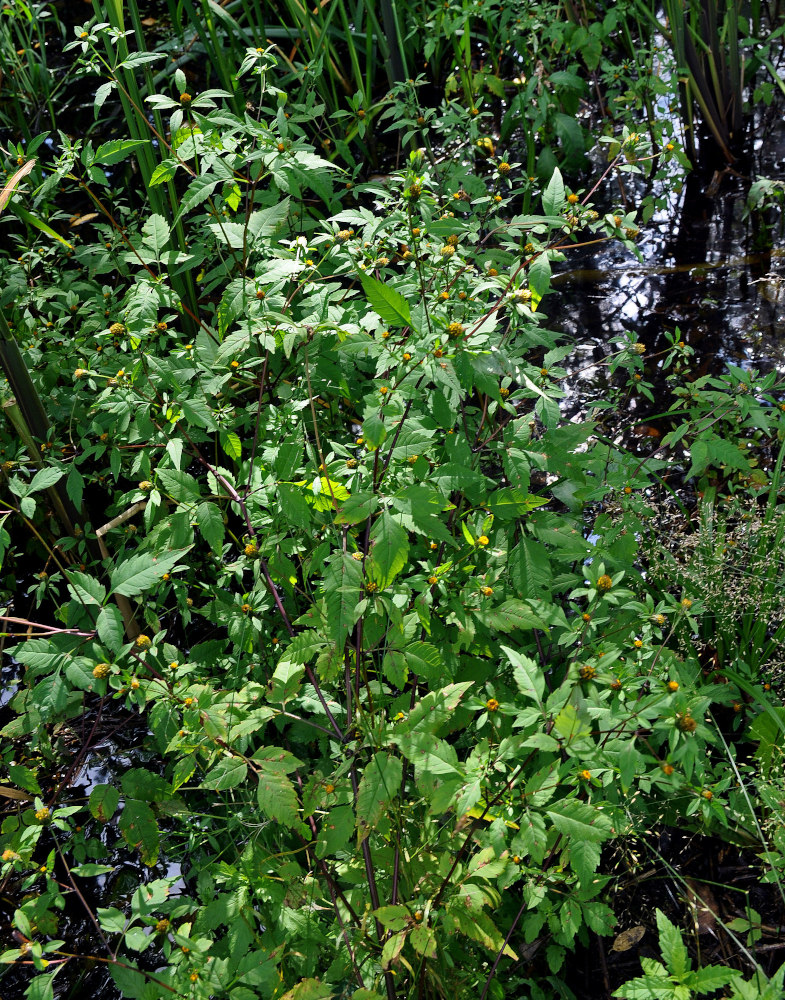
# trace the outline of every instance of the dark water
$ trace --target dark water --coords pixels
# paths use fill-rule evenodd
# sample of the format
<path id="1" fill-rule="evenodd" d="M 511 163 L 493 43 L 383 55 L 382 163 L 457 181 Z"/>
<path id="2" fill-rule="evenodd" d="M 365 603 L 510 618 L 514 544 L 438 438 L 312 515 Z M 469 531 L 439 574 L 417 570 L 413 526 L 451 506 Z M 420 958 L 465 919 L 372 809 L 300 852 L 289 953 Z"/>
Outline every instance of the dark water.
<path id="1" fill-rule="evenodd" d="M 571 416 L 584 412 L 590 399 L 601 397 L 607 384 L 601 363 L 614 348 L 612 339 L 628 331 L 653 354 L 668 348 L 665 333 L 680 329 L 682 340 L 696 351 L 693 366 L 696 375 L 723 372 L 727 363 L 785 373 L 785 233 L 780 209 L 745 217 L 745 202 L 752 182 L 761 176 L 777 179 L 785 178 L 785 123 L 764 110 L 756 116 L 755 127 L 765 138 L 751 142 L 753 153 L 727 170 L 724 161 L 705 164 L 687 175 L 681 190 L 667 196 L 667 206 L 642 227 L 638 242 L 642 263 L 618 243 L 569 251 L 553 282 L 553 292 L 542 305 L 551 329 L 565 332 L 575 343 L 575 355 L 566 364 L 581 375 L 569 383 L 566 405 Z M 626 193 L 632 206 L 642 187 L 630 184 Z M 618 195 L 616 201 L 600 207 L 604 211 L 619 208 Z M 646 374 L 657 382 L 656 371 L 649 367 Z"/>

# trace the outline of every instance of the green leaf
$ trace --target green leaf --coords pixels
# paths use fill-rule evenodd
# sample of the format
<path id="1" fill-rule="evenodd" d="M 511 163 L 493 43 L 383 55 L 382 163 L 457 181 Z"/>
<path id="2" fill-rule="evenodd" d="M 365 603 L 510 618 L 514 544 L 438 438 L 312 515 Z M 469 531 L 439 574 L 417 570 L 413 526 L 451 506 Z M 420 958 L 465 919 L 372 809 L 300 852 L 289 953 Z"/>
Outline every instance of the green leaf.
<path id="1" fill-rule="evenodd" d="M 365 768 L 358 788 L 356 824 L 359 836 L 364 839 L 372 829 L 376 829 L 382 817 L 386 815 L 389 804 L 400 791 L 403 770 L 400 758 L 382 751 L 375 753 Z"/>
<path id="2" fill-rule="evenodd" d="M 127 798 L 140 800 L 153 804 L 159 803 L 167 798 L 170 792 L 169 783 L 163 775 L 144 768 L 135 767 L 125 771 L 121 779 L 121 785 L 123 793 Z"/>
<path id="3" fill-rule="evenodd" d="M 109 605 L 101 609 L 96 621 L 96 629 L 101 642 L 113 653 L 117 653 L 122 649 L 126 642 L 124 622 L 119 609 L 113 605 Z"/>
<path id="4" fill-rule="evenodd" d="M 173 770 L 171 786 L 171 792 L 174 793 L 191 778 L 195 771 L 196 765 L 193 755 L 178 760 Z"/>
<path id="5" fill-rule="evenodd" d="M 689 978 L 689 986 L 699 994 L 714 992 L 731 983 L 739 976 L 738 971 L 723 966 L 709 965 L 696 970 Z"/>
<path id="6" fill-rule="evenodd" d="M 599 843 L 611 837 L 613 832 L 611 821 L 608 816 L 592 805 L 582 802 L 575 798 L 571 798 L 552 804 L 546 814 L 558 831 L 566 837 Z"/>
<path id="7" fill-rule="evenodd" d="M 375 450 L 383 443 L 387 436 L 387 429 L 381 416 L 377 413 L 371 413 L 363 422 L 363 438 L 370 450 Z"/>
<path id="8" fill-rule="evenodd" d="M 528 281 L 531 294 L 531 304 L 532 312 L 536 310 L 540 302 L 550 288 L 551 268 L 547 253 L 543 252 L 531 264 L 528 271 Z"/>
<path id="9" fill-rule="evenodd" d="M 366 567 L 369 578 L 375 582 L 380 589 L 386 588 L 406 565 L 409 551 L 408 533 L 393 517 L 388 511 L 384 511 L 375 523 L 371 534 L 372 546 Z"/>
<path id="10" fill-rule="evenodd" d="M 371 492 L 360 492 L 354 494 L 341 503 L 336 513 L 335 524 L 357 524 L 365 521 L 377 510 L 379 503 L 378 498 Z"/>
<path id="11" fill-rule="evenodd" d="M 449 776 L 462 776 L 462 772 L 454 746 L 446 741 L 439 739 L 431 733 L 425 732 L 396 734 L 392 737 L 408 760 L 415 765 L 415 779 Z M 439 806 L 437 812 L 443 812 L 444 808 Z"/>
<path id="12" fill-rule="evenodd" d="M 435 930 L 432 928 L 421 924 L 414 927 L 409 934 L 409 941 L 416 952 L 426 958 L 431 958 L 435 956 L 437 948 L 437 942 Z"/>
<path id="13" fill-rule="evenodd" d="M 263 813 L 271 819 L 287 827 L 294 827 L 298 821 L 298 799 L 292 782 L 283 774 L 269 768 L 263 763 L 258 773 L 257 802 Z"/>
<path id="14" fill-rule="evenodd" d="M 682 939 L 681 932 L 667 917 L 661 910 L 657 909 L 656 918 L 659 935 L 659 943 L 664 961 L 670 973 L 681 980 L 690 967 L 690 963 L 688 951 Z"/>
<path id="15" fill-rule="evenodd" d="M 95 863 L 85 863 L 78 866 L 71 868 L 71 874 L 78 875 L 84 877 L 93 877 L 115 871 L 115 867 L 111 865 L 107 865 Z"/>
<path id="16" fill-rule="evenodd" d="M 431 644 L 424 642 L 414 642 L 405 647 L 405 656 L 409 670 L 420 678 L 432 683 L 438 682 L 444 675 L 444 665 L 441 654 L 437 648 Z"/>
<path id="17" fill-rule="evenodd" d="M 37 706 L 45 720 L 50 721 L 57 717 L 65 709 L 68 698 L 68 686 L 59 672 L 44 678 L 34 687 L 32 694 L 33 703 Z"/>
<path id="18" fill-rule="evenodd" d="M 126 799 L 118 824 L 122 835 L 129 847 L 138 849 L 144 865 L 152 865 L 156 863 L 159 851 L 159 832 L 153 811 L 148 803 L 135 799 Z"/>
<path id="19" fill-rule="evenodd" d="M 287 660 L 292 653 L 291 646 L 285 653 L 286 658 L 279 662 L 272 677 L 271 689 L 266 699 L 273 703 L 284 703 L 289 701 L 297 695 L 305 670 L 301 664 L 312 658 L 314 654 L 324 647 L 324 642 L 312 633 L 304 633 L 311 640 L 316 639 L 316 644 L 311 644 L 310 651 L 301 653 L 306 658 L 298 663 Z M 303 637 L 298 635 L 293 642 Z"/>
<path id="20" fill-rule="evenodd" d="M 293 988 L 285 993 L 279 1000 L 327 1000 L 334 995 L 332 988 L 316 979 L 304 979 Z"/>
<path id="21" fill-rule="evenodd" d="M 122 161 L 132 152 L 140 147 L 149 145 L 149 140 L 121 140 L 119 139 L 100 144 L 96 151 L 93 163 L 95 164 L 112 165 Z"/>
<path id="22" fill-rule="evenodd" d="M 404 296 L 384 283 L 367 275 L 361 275 L 361 282 L 367 299 L 371 307 L 382 320 L 386 324 L 393 326 L 412 326 L 412 320 L 408 302 Z"/>
<path id="23" fill-rule="evenodd" d="M 103 823 L 108 822 L 114 814 L 119 803 L 119 791 L 114 786 L 107 784 L 99 784 L 92 789 L 89 799 L 89 808 L 92 815 L 95 819 Z"/>
<path id="24" fill-rule="evenodd" d="M 36 795 L 40 795 L 41 791 L 35 774 L 33 771 L 22 765 L 11 763 L 8 766 L 8 770 L 11 781 L 19 788 Z"/>
<path id="25" fill-rule="evenodd" d="M 78 571 L 68 571 L 67 575 L 69 592 L 75 600 L 85 605 L 101 605 L 106 595 L 106 591 L 103 585 L 96 579 Z"/>
<path id="26" fill-rule="evenodd" d="M 28 495 L 41 490 L 47 489 L 55 485 L 65 474 L 65 470 L 51 467 L 45 467 L 37 472 L 33 478 L 27 490 Z"/>
<path id="27" fill-rule="evenodd" d="M 667 976 L 660 976 L 649 974 L 628 981 L 611 995 L 626 1000 L 677 1000 L 677 995 L 674 986 Z"/>
<path id="28" fill-rule="evenodd" d="M 233 432 L 221 433 L 220 439 L 221 441 L 221 446 L 227 455 L 234 460 L 239 462 L 242 457 L 242 445 L 239 435 Z"/>
<path id="29" fill-rule="evenodd" d="M 342 649 L 349 631 L 354 625 L 359 615 L 358 608 L 360 602 L 363 577 L 362 563 L 347 553 L 338 552 L 332 555 L 322 581 L 322 588 L 328 615 L 327 626 L 328 633 L 339 649 Z"/>
<path id="30" fill-rule="evenodd" d="M 53 1000 L 53 987 L 54 973 L 37 974 L 31 979 L 30 984 L 25 993 L 26 1000 Z"/>
<path id="31" fill-rule="evenodd" d="M 273 235 L 283 224 L 289 216 L 290 198 L 283 198 L 271 207 L 253 212 L 248 221 L 248 232 L 255 237 L 264 237 Z"/>
<path id="32" fill-rule="evenodd" d="M 347 805 L 338 805 L 329 810 L 322 819 L 319 828 L 316 852 L 317 857 L 324 858 L 346 851 L 347 845 L 351 843 L 354 837 L 355 818 L 352 808 Z"/>
<path id="33" fill-rule="evenodd" d="M 524 537 L 520 541 L 510 554 L 508 566 L 511 580 L 515 589 L 522 598 L 533 597 L 550 599 L 552 572 L 547 549 L 540 543 Z"/>
<path id="34" fill-rule="evenodd" d="M 464 694 L 474 684 L 473 680 L 449 685 L 439 690 L 430 692 L 415 705 L 405 722 L 400 723 L 399 730 L 409 732 L 419 731 L 435 733 L 453 714 Z"/>
<path id="35" fill-rule="evenodd" d="M 178 562 L 193 546 L 156 556 L 147 552 L 132 556 L 115 568 L 111 576 L 110 592 L 128 597 L 134 597 L 149 589 L 161 580 L 163 574 L 171 571 Z"/>
<path id="36" fill-rule="evenodd" d="M 202 788 L 218 790 L 224 790 L 236 787 L 244 782 L 247 776 L 248 766 L 244 760 L 234 757 L 225 757 L 216 764 L 204 777 L 201 784 Z"/>
<path id="37" fill-rule="evenodd" d="M 572 838 L 569 842 L 568 852 L 570 864 L 583 886 L 589 886 L 599 865 L 601 858 L 601 847 L 598 842 Z"/>
<path id="38" fill-rule="evenodd" d="M 179 162 L 173 159 L 167 159 L 158 164 L 155 168 L 152 174 L 148 186 L 153 187 L 159 185 L 173 179 L 180 165 Z"/>
<path id="39" fill-rule="evenodd" d="M 168 223 L 161 215 L 153 214 L 147 219 L 142 228 L 143 236 L 142 243 L 150 248 L 157 258 L 159 259 L 168 242 L 170 235 L 170 231 Z"/>
<path id="40" fill-rule="evenodd" d="M 606 936 L 612 933 L 617 921 L 616 917 L 612 909 L 605 904 L 597 901 L 581 901 L 581 908 L 583 919 L 589 929 L 600 935 Z M 585 882 L 588 886 L 590 880 Z"/>
<path id="41" fill-rule="evenodd" d="M 501 647 L 513 667 L 513 675 L 520 692 L 524 697 L 532 699 L 539 707 L 544 708 L 542 700 L 545 689 L 545 679 L 544 672 L 534 660 L 506 646 Z"/>
<path id="42" fill-rule="evenodd" d="M 201 498 L 201 489 L 194 477 L 183 471 L 172 469 L 158 469 L 157 474 L 157 479 L 166 493 L 170 494 L 175 501 L 186 504 L 197 503 Z"/>
<path id="43" fill-rule="evenodd" d="M 402 930 L 411 923 L 411 914 L 406 906 L 400 905 L 387 905 L 380 907 L 373 912 L 373 916 L 378 920 L 385 929 L 395 932 Z"/>
<path id="44" fill-rule="evenodd" d="M 76 508 L 80 509 L 82 505 L 85 481 L 84 478 L 76 467 L 72 466 L 66 481 L 66 491 L 69 498 Z"/>
<path id="45" fill-rule="evenodd" d="M 556 168 L 547 186 L 542 198 L 543 214 L 547 216 L 555 216 L 559 214 L 564 206 L 565 198 L 565 190 L 561 172 Z"/>
<path id="46" fill-rule="evenodd" d="M 515 520 L 532 510 L 549 502 L 548 498 L 536 496 L 517 488 L 507 488 L 494 491 L 487 499 L 486 505 L 492 514 L 502 520 Z"/>
<path id="47" fill-rule="evenodd" d="M 488 611 L 477 612 L 476 617 L 490 628 L 504 632 L 509 632 L 519 629 L 547 628 L 546 623 L 525 603 L 516 599 L 510 599 L 498 607 Z"/>
<path id="48" fill-rule="evenodd" d="M 225 531 L 225 527 L 220 509 L 216 504 L 206 502 L 199 504 L 196 510 L 196 520 L 201 534 L 215 555 L 221 555 Z"/>

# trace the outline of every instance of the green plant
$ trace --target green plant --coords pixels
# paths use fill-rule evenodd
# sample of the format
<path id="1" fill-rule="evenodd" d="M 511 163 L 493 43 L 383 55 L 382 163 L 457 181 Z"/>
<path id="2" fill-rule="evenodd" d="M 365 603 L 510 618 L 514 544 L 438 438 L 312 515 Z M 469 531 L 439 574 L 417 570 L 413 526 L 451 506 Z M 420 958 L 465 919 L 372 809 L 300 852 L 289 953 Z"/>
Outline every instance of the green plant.
<path id="1" fill-rule="evenodd" d="M 640 958 L 645 975 L 629 981 L 612 994 L 626 1000 L 688 1000 L 692 997 L 714 993 L 726 986 L 732 986 L 731 1000 L 743 1000 L 760 997 L 766 1000 L 780 1000 L 784 994 L 783 987 L 784 965 L 770 980 L 757 968 L 751 980 L 744 981 L 738 971 L 723 966 L 707 965 L 694 970 L 680 931 L 660 909 L 656 913 L 662 962 L 644 957 Z"/>
<path id="2" fill-rule="evenodd" d="M 585 421 L 564 420 L 561 407 L 572 349 L 546 322 L 552 268 L 583 242 L 614 239 L 634 253 L 637 227 L 631 207 L 600 214 L 591 199 L 607 178 L 648 171 L 660 154 L 628 126 L 605 144 L 610 161 L 588 191 L 572 191 L 559 169 L 542 170 L 542 188 L 489 132 L 487 112 L 448 100 L 439 139 L 381 182 L 353 183 L 308 140 L 321 104 L 285 94 L 274 55 L 249 44 L 225 77 L 233 89 L 187 92 L 183 67 L 158 79 L 137 72 L 153 53 L 125 53 L 123 11 L 114 5 L 107 23 L 80 28 L 74 49 L 107 78 L 95 101 L 99 114 L 119 100 L 129 134 L 104 143 L 66 138 L 8 198 L 55 232 L 73 194 L 91 199 L 95 226 L 60 244 L 18 212 L 8 225 L 15 252 L 0 260 L 0 301 L 8 316 L 5 344 L 22 357 L 49 422 L 23 436 L 1 431 L 4 586 L 10 597 L 34 573 L 29 616 L 4 614 L 22 668 L 2 734 L 3 782 L 19 802 L 0 825 L 3 882 L 19 939 L 1 958 L 11 971 L 35 969 L 31 996 L 46 997 L 82 958 L 105 964 L 125 997 L 264 998 L 503 996 L 506 975 L 525 951 L 536 978 L 562 992 L 568 953 L 615 926 L 601 859 L 604 845 L 661 820 L 735 839 L 755 837 L 756 809 L 744 806 L 710 710 L 727 708 L 743 688 L 708 683 L 693 647 L 677 645 L 702 610 L 676 579 L 657 587 L 641 572 L 640 542 L 653 515 L 647 496 L 669 461 L 623 450 L 600 423 L 653 395 L 648 366 L 661 362 L 685 388 L 690 352 L 678 338 L 655 361 L 630 333 L 606 360 L 613 387 Z M 733 369 L 721 386 L 704 381 L 680 401 L 673 446 L 690 444 L 694 474 L 708 476 L 724 453 L 718 426 L 776 439 L 785 418 L 766 403 L 776 384 Z M 145 736 L 133 763 L 78 798 L 69 790 L 107 718 L 138 719 Z M 150 877 L 95 909 L 81 885 L 117 874 L 120 858 L 148 867 Z M 406 82 L 391 99 L 404 143 L 421 127 L 420 87 Z M 60 912 L 76 899 L 98 936 L 89 956 L 72 950 Z M 82 515 L 70 533 L 48 514 L 46 487 L 58 485 Z M 144 186 L 116 192 L 104 168 L 123 167 L 134 156 Z M 213 7 L 202 9 L 201 45 L 221 43 Z M 82 735 L 60 782 L 50 782 L 73 731 Z M 182 889 L 155 869 L 160 859 L 181 865 Z M 774 711 L 762 695 L 744 722 Z M 252 111 L 235 103 L 240 84 L 253 94 Z M 322 19 L 316 46 L 333 41 Z"/>

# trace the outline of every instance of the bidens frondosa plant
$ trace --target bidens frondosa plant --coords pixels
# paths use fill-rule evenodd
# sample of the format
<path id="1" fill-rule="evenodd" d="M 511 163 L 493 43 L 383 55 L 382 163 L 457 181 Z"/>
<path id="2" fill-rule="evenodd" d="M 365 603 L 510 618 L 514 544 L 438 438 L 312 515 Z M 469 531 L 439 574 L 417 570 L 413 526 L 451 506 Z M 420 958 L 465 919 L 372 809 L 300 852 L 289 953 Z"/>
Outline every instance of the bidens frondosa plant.
<path id="1" fill-rule="evenodd" d="M 170 117 L 148 187 L 172 184 L 179 198 L 142 217 L 120 206 L 95 223 L 101 239 L 42 261 L 32 282 L 26 261 L 3 261 L 3 299 L 51 421 L 45 459 L 6 437 L 3 546 L 11 562 L 39 559 L 43 575 L 34 593 L 42 618 L 12 650 L 25 672 L 4 729 L 4 763 L 20 803 L 2 822 L 3 873 L 21 943 L 2 959 L 36 971 L 38 997 L 79 960 L 57 932 L 66 895 L 90 908 L 79 882 L 111 874 L 129 853 L 150 868 L 150 879 L 95 911 L 95 953 L 125 997 L 255 998 L 513 996 L 526 987 L 519 962 L 558 976 L 570 949 L 616 926 L 600 865 L 604 843 L 663 818 L 699 829 L 755 836 L 755 818 L 728 770 L 710 721 L 710 707 L 740 702 L 741 687 L 707 683 L 697 658 L 670 641 L 673 627 L 697 612 L 679 586 L 655 588 L 639 574 L 637 542 L 649 513 L 643 492 L 660 466 L 607 443 L 593 421 L 565 422 L 559 407 L 570 353 L 544 319 L 551 269 L 579 239 L 618 238 L 632 250 L 628 215 L 602 218 L 552 171 L 534 214 L 515 215 L 514 201 L 532 186 L 510 159 L 476 165 L 459 156 L 438 164 L 421 151 L 386 182 L 346 188 L 342 173 L 310 146 L 300 124 L 319 112 L 267 87 L 268 56 L 250 48 L 243 69 L 258 81 L 259 115 L 214 106 L 226 95 L 185 91 L 185 77 L 147 103 Z M 98 719 L 138 717 L 147 735 L 135 765 L 92 787 L 87 803 L 67 792 L 98 740 Z M 64 149 L 52 177 L 85 185 L 103 206 L 103 165 L 121 163 L 148 137 L 94 148 L 74 142 Z M 644 359 L 634 335 L 612 356 L 620 396 L 646 390 Z M 78 531 L 64 532 L 48 491 L 61 482 L 79 516 Z M 84 735 L 66 777 L 55 788 L 47 778 L 73 731 Z M 463 121 L 472 148 L 482 127 L 468 111 Z M 162 859 L 181 865 L 182 881 L 156 868 Z M 607 170 L 631 166 L 621 148 Z"/>

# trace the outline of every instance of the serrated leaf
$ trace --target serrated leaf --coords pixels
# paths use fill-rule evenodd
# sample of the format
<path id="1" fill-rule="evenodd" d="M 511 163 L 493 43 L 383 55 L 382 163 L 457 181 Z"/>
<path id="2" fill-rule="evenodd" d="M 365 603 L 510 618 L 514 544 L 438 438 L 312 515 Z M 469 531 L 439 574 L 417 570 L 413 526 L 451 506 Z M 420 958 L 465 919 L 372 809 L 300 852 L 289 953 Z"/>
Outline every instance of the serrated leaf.
<path id="1" fill-rule="evenodd" d="M 308 651 L 301 654 L 306 657 L 298 662 L 290 662 L 287 657 L 293 652 L 289 648 L 286 652 L 287 659 L 278 662 L 272 678 L 271 689 L 266 699 L 273 703 L 285 703 L 296 696 L 305 671 L 303 663 L 312 658 L 314 654 L 324 646 L 323 642 L 316 637 L 318 643 Z M 306 633 L 313 639 L 314 633 Z M 296 639 L 302 638 L 299 635 Z"/>
<path id="2" fill-rule="evenodd" d="M 177 160 L 167 159 L 156 165 L 151 177 L 149 184 L 150 187 L 159 185 L 173 179 L 180 164 Z"/>
<path id="3" fill-rule="evenodd" d="M 587 926 L 595 933 L 604 936 L 610 935 L 617 922 L 616 916 L 611 908 L 605 904 L 598 901 L 583 901 L 581 905 L 583 919 Z"/>
<path id="4" fill-rule="evenodd" d="M 569 843 L 569 856 L 570 864 L 580 881 L 585 886 L 590 885 L 601 859 L 601 847 L 598 842 L 589 840 L 571 839 Z"/>
<path id="5" fill-rule="evenodd" d="M 375 450 L 383 443 L 387 436 L 387 429 L 381 416 L 377 413 L 371 413 L 363 422 L 363 437 L 364 441 L 371 450 Z"/>
<path id="6" fill-rule="evenodd" d="M 400 724 L 400 730 L 410 732 L 421 731 L 435 733 L 453 714 L 463 696 L 473 684 L 473 680 L 449 685 L 439 690 L 430 692 L 414 706 L 408 718 Z"/>
<path id="7" fill-rule="evenodd" d="M 239 435 L 233 432 L 222 433 L 220 437 L 221 442 L 221 446 L 227 455 L 234 460 L 239 462 L 242 457 L 242 445 Z"/>
<path id="8" fill-rule="evenodd" d="M 96 621 L 96 630 L 101 641 L 112 653 L 118 653 L 126 643 L 124 622 L 119 609 L 113 605 L 109 605 L 101 609 Z"/>
<path id="9" fill-rule="evenodd" d="M 176 791 L 191 778 L 195 771 L 196 763 L 193 756 L 189 756 L 178 760 L 174 768 L 172 777 L 171 788 L 172 794 Z"/>
<path id="10" fill-rule="evenodd" d="M 553 804 L 546 810 L 546 814 L 558 831 L 566 837 L 599 843 L 612 837 L 612 825 L 609 817 L 590 804 L 582 802 L 575 798 L 570 798 Z"/>
<path id="11" fill-rule="evenodd" d="M 114 786 L 107 784 L 99 784 L 92 789 L 89 799 L 89 808 L 93 817 L 101 823 L 107 823 L 113 816 L 119 803 L 119 791 Z"/>
<path id="12" fill-rule="evenodd" d="M 20 788 L 35 795 L 41 795 L 41 790 L 37 778 L 34 772 L 25 766 L 12 763 L 7 765 L 10 778 L 13 783 Z"/>
<path id="13" fill-rule="evenodd" d="M 402 777 L 402 764 L 400 758 L 381 751 L 375 753 L 365 768 L 358 788 L 356 826 L 361 838 L 367 836 L 369 832 L 377 827 L 382 817 L 386 813 L 390 802 L 399 793 Z"/>
<path id="14" fill-rule="evenodd" d="M 510 599 L 499 606 L 489 611 L 478 612 L 477 617 L 490 628 L 504 632 L 509 632 L 520 629 L 546 628 L 546 623 L 525 603 L 516 599 Z"/>
<path id="15" fill-rule="evenodd" d="M 33 478 L 27 490 L 28 495 L 53 486 L 65 475 L 65 470 L 51 467 L 45 467 L 37 472 Z"/>
<path id="16" fill-rule="evenodd" d="M 427 732 L 413 732 L 390 737 L 400 748 L 402 753 L 415 767 L 415 776 L 418 781 L 423 777 L 430 779 L 435 776 L 442 777 L 446 775 L 459 777 L 463 775 L 456 751 L 453 745 Z M 435 808 L 440 813 L 445 810 L 441 805 Z"/>
<path id="17" fill-rule="evenodd" d="M 411 923 L 411 914 L 407 907 L 399 904 L 382 906 L 373 911 L 373 915 L 382 925 L 386 929 L 396 932 L 401 930 Z"/>
<path id="18" fill-rule="evenodd" d="M 219 761 L 204 777 L 201 784 L 202 788 L 221 790 L 233 788 L 243 783 L 247 778 L 248 766 L 244 760 L 234 757 L 226 757 Z"/>
<path id="19" fill-rule="evenodd" d="M 488 498 L 485 504 L 493 515 L 502 520 L 515 520 L 530 511 L 549 502 L 548 498 L 530 494 L 520 488 L 506 488 L 494 491 Z"/>
<path id="20" fill-rule="evenodd" d="M 539 304 L 549 289 L 552 270 L 547 254 L 543 252 L 531 264 L 528 271 L 528 280 L 531 297 L 530 303 L 532 311 L 536 311 Z"/>
<path id="21" fill-rule="evenodd" d="M 367 299 L 371 307 L 386 324 L 393 326 L 412 326 L 412 319 L 407 299 L 399 292 L 378 280 L 366 275 L 361 275 L 361 282 Z"/>
<path id="22" fill-rule="evenodd" d="M 501 646 L 502 650 L 509 660 L 513 667 L 513 675 L 519 690 L 524 697 L 532 699 L 538 706 L 543 707 L 542 699 L 545 689 L 545 681 L 544 672 L 534 660 L 506 646 Z"/>
<path id="23" fill-rule="evenodd" d="M 542 197 L 543 214 L 547 216 L 554 216 L 558 215 L 564 206 L 565 198 L 565 190 L 562 176 L 558 168 L 555 168 L 552 176 Z"/>
<path id="24" fill-rule="evenodd" d="M 439 681 L 444 676 L 444 665 L 441 654 L 437 648 L 431 644 L 424 642 L 414 642 L 405 647 L 405 656 L 409 670 L 419 677 L 432 683 Z"/>
<path id="25" fill-rule="evenodd" d="M 66 481 L 66 491 L 68 496 L 75 508 L 80 509 L 82 505 L 85 482 L 83 477 L 76 466 L 72 466 Z"/>
<path id="26" fill-rule="evenodd" d="M 124 159 L 132 152 L 143 146 L 149 145 L 149 140 L 119 140 L 119 139 L 100 144 L 96 151 L 93 164 L 113 165 L 120 162 Z"/>
<path id="27" fill-rule="evenodd" d="M 93 877 L 115 871 L 115 867 L 111 865 L 107 865 L 95 863 L 85 863 L 70 869 L 71 873 L 83 877 Z"/>
<path id="28" fill-rule="evenodd" d="M 416 952 L 426 958 L 432 958 L 436 953 L 437 945 L 435 932 L 433 928 L 421 924 L 414 927 L 411 931 L 409 937 L 409 941 Z"/>
<path id="29" fill-rule="evenodd" d="M 97 121 L 99 112 L 103 104 L 115 87 L 116 86 L 114 82 L 107 82 L 98 87 L 95 93 L 94 102 L 94 112 L 95 120 Z"/>
<path id="30" fill-rule="evenodd" d="M 323 817 L 319 826 L 316 854 L 318 858 L 325 858 L 340 852 L 345 852 L 348 844 L 352 842 L 354 836 L 355 820 L 354 813 L 351 807 L 347 805 L 333 806 Z"/>
<path id="31" fill-rule="evenodd" d="M 163 490 L 179 503 L 197 503 L 201 498 L 201 489 L 195 478 L 186 472 L 175 469 L 159 469 L 156 477 Z"/>
<path id="32" fill-rule="evenodd" d="M 335 524 L 358 524 L 367 520 L 378 508 L 379 502 L 377 497 L 371 492 L 355 493 L 340 504 L 336 513 Z"/>
<path id="33" fill-rule="evenodd" d="M 110 588 L 111 593 L 129 597 L 137 596 L 158 583 L 164 574 L 170 572 L 178 562 L 193 546 L 156 556 L 147 552 L 132 556 L 115 568 L 111 575 Z"/>
<path id="34" fill-rule="evenodd" d="M 118 824 L 120 831 L 129 847 L 138 849 L 143 862 L 147 865 L 153 865 L 157 861 L 159 850 L 159 833 L 154 814 L 149 804 L 136 799 L 126 799 Z"/>
<path id="35" fill-rule="evenodd" d="M 296 825 L 298 818 L 298 799 L 292 782 L 283 774 L 262 765 L 259 770 L 258 776 L 257 799 L 258 804 L 263 813 L 271 819 L 288 827 Z"/>
<path id="36" fill-rule="evenodd" d="M 101 605 L 106 595 L 105 587 L 96 579 L 78 571 L 68 571 L 67 575 L 69 592 L 74 599 L 85 605 Z"/>
<path id="37" fill-rule="evenodd" d="M 667 977 L 662 977 L 655 974 L 648 974 L 629 981 L 614 992 L 611 996 L 629 1000 L 661 1000 L 664 996 L 668 1000 L 676 1000 L 676 995 Z M 669 991 L 664 993 L 663 987 Z"/>
<path id="38" fill-rule="evenodd" d="M 681 979 L 690 967 L 690 963 L 688 951 L 683 941 L 680 931 L 659 908 L 656 912 L 656 918 L 659 935 L 659 943 L 664 961 L 669 971 L 676 977 Z"/>
<path id="39" fill-rule="evenodd" d="M 346 553 L 335 553 L 332 557 L 323 577 L 322 586 L 328 616 L 327 627 L 329 635 L 339 648 L 342 648 L 349 631 L 357 620 L 363 577 L 362 563 Z"/>
<path id="40" fill-rule="evenodd" d="M 159 259 L 169 240 L 170 234 L 169 225 L 162 215 L 154 214 L 147 219 L 142 228 L 143 235 L 142 244 L 150 248 L 157 258 Z"/>
<path id="41" fill-rule="evenodd" d="M 279 1000 L 326 1000 L 333 996 L 333 989 L 329 986 L 320 982 L 319 980 L 310 978 L 311 979 L 304 979 L 294 987 L 283 995 Z"/>
<path id="42" fill-rule="evenodd" d="M 406 531 L 393 517 L 388 511 L 384 511 L 375 523 L 371 534 L 372 546 L 366 567 L 369 578 L 376 583 L 379 589 L 385 589 L 405 566 L 407 562 L 409 549 L 408 535 Z"/>
<path id="43" fill-rule="evenodd" d="M 225 527 L 220 509 L 215 504 L 205 502 L 198 505 L 196 512 L 196 519 L 200 532 L 214 554 L 221 555 L 225 531 Z"/>
<path id="44" fill-rule="evenodd" d="M 720 966 L 710 965 L 698 969 L 690 978 L 690 987 L 700 994 L 712 992 L 732 983 L 739 974 L 736 970 Z"/>
<path id="45" fill-rule="evenodd" d="M 43 718 L 47 721 L 54 719 L 65 709 L 68 698 L 68 686 L 59 672 L 43 678 L 34 688 L 32 694 L 32 701 L 38 708 Z"/>

